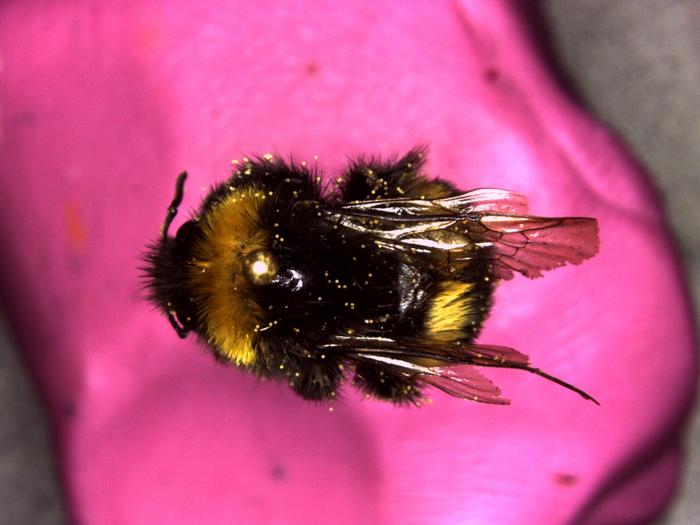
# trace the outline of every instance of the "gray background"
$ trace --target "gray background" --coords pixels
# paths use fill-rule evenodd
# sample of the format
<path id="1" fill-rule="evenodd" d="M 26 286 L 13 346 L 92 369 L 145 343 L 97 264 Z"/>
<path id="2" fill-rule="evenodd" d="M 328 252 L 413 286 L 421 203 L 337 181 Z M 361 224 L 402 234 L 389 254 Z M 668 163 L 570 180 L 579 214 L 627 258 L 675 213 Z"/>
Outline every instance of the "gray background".
<path id="1" fill-rule="evenodd" d="M 665 197 L 666 209 L 679 242 L 696 305 L 700 295 L 700 0 L 549 0 L 542 3 L 542 15 L 550 36 L 550 48 L 560 69 L 579 95 L 579 99 L 604 121 L 621 134 L 643 163 Z M 659 525 L 695 525 L 700 523 L 700 419 L 697 406 L 687 440 L 686 472 L 676 503 Z"/>
<path id="2" fill-rule="evenodd" d="M 700 88 L 700 0 L 545 0 L 536 4 L 542 8 L 538 32 L 548 33 L 544 42 L 569 88 L 573 89 L 580 101 L 622 135 L 644 163 L 665 196 L 667 210 L 679 241 L 696 301 L 700 294 Z M 0 323 L 0 489 L 0 524 L 54 525 L 64 523 L 55 482 L 46 423 L 35 392 L 15 352 L 4 325 Z M 678 499 L 668 515 L 658 523 L 665 525 L 689 525 L 700 521 L 700 418 L 695 417 L 689 437 L 686 474 Z"/>

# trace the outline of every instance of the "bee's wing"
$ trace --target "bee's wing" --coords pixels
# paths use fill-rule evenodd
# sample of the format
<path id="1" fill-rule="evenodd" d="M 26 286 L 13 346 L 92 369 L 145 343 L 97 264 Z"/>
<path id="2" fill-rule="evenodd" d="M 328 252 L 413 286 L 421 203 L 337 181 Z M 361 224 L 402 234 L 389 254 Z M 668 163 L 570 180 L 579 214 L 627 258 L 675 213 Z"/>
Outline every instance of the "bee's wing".
<path id="1" fill-rule="evenodd" d="M 527 199 L 524 195 L 506 190 L 490 188 L 474 190 L 454 196 L 440 199 L 438 201 L 442 207 L 455 211 L 461 211 L 468 210 L 472 213 L 514 215 L 528 214 L 528 204 Z"/>
<path id="2" fill-rule="evenodd" d="M 475 258 L 487 258 L 491 263 L 496 278 L 509 279 L 517 272 L 531 278 L 540 277 L 544 271 L 568 264 L 577 264 L 597 254 L 599 242 L 596 219 L 574 217 L 550 218 L 527 215 L 527 202 L 521 195 L 503 190 L 481 189 L 448 198 L 432 200 L 398 199 L 355 202 L 328 213 L 330 219 L 342 226 L 371 236 L 378 247 L 410 258 L 425 257 L 449 274 L 459 270 L 460 266 Z"/>
<path id="3" fill-rule="evenodd" d="M 397 357 L 389 357 L 373 353 L 359 352 L 351 355 L 356 362 L 365 362 L 377 368 L 416 379 L 421 382 L 435 387 L 455 397 L 491 404 L 510 404 L 509 400 L 501 396 L 501 391 L 474 366 L 466 365 L 425 366 Z"/>
<path id="4" fill-rule="evenodd" d="M 385 337 L 351 336 L 336 336 L 319 348 L 335 351 L 352 361 L 369 363 L 382 369 L 402 375 L 436 387 L 456 397 L 497 404 L 509 404 L 508 400 L 502 397 L 498 388 L 479 372 L 476 366 L 518 369 L 527 371 L 545 378 L 579 394 L 584 398 L 598 404 L 594 398 L 580 389 L 537 368 L 530 366 L 528 356 L 514 349 L 508 347 L 467 343 L 460 341 L 445 341 L 416 337 L 403 337 L 396 339 Z"/>

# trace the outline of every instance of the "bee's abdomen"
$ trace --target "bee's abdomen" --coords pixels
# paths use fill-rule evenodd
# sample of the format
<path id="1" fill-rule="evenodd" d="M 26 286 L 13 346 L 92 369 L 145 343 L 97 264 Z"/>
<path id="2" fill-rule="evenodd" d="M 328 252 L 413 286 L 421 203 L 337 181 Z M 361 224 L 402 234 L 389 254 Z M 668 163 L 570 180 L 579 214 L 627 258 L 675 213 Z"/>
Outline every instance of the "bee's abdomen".
<path id="1" fill-rule="evenodd" d="M 492 300 L 492 284 L 488 275 L 452 280 L 441 280 L 435 284 L 426 306 L 423 329 L 424 335 L 432 339 L 449 340 L 472 340 L 477 336 L 485 319 L 489 312 Z"/>

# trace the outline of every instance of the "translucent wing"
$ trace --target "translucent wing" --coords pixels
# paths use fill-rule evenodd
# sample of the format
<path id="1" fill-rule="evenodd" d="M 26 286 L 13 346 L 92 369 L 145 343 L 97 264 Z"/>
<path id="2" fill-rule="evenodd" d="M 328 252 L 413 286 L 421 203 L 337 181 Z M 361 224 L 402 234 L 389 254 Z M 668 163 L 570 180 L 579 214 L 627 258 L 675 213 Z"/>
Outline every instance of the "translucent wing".
<path id="1" fill-rule="evenodd" d="M 550 218 L 527 215 L 527 202 L 523 196 L 505 190 L 480 189 L 452 197 L 433 200 L 398 199 L 367 201 L 347 205 L 326 213 L 329 219 L 342 227 L 370 235 L 378 247 L 412 259 L 422 256 L 449 275 L 475 258 L 488 258 L 491 262 L 495 277 L 509 280 L 517 272 L 531 278 L 540 277 L 544 271 L 568 264 L 578 264 L 596 254 L 599 246 L 598 225 L 595 219 L 574 217 Z"/>
<path id="2" fill-rule="evenodd" d="M 435 387 L 455 397 L 491 404 L 510 404 L 509 400 L 502 397 L 499 389 L 475 367 L 467 365 L 424 366 L 402 358 L 382 356 L 376 353 L 357 353 L 352 355 L 353 359 L 359 362 L 366 362 L 377 368 L 416 379 L 421 382 Z"/>
<path id="3" fill-rule="evenodd" d="M 514 271 L 531 278 L 541 277 L 543 271 L 570 264 L 579 264 L 597 253 L 599 244 L 597 220 L 588 218 L 548 218 L 529 216 L 484 215 L 480 218 L 478 226 L 474 225 L 470 230 L 473 235 L 489 245 L 497 278 L 511 279 Z"/>
<path id="4" fill-rule="evenodd" d="M 527 214 L 528 210 L 528 202 L 524 195 L 506 190 L 486 188 L 488 189 L 477 189 L 455 196 L 442 199 L 442 206 L 456 211 L 459 210 L 469 209 L 472 213 L 490 213 L 512 215 Z"/>
<path id="5" fill-rule="evenodd" d="M 352 361 L 369 363 L 375 366 L 416 380 L 436 387 L 453 396 L 493 404 L 509 404 L 508 400 L 502 397 L 499 389 L 488 379 L 480 373 L 476 366 L 520 369 L 536 374 L 577 393 L 588 400 L 598 403 L 595 399 L 580 389 L 544 372 L 537 368 L 530 366 L 528 356 L 508 347 L 467 343 L 460 341 L 443 341 L 413 337 L 404 337 L 396 339 L 385 337 L 351 336 L 337 336 L 327 343 L 320 346 L 319 349 L 332 349 Z"/>

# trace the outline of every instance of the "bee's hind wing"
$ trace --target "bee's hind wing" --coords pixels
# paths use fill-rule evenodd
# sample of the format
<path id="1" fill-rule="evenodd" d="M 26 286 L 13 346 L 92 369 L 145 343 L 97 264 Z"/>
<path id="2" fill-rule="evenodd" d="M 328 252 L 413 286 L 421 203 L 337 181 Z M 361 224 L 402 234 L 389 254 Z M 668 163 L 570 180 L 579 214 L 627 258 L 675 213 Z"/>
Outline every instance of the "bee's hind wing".
<path id="1" fill-rule="evenodd" d="M 367 363 L 391 373 L 402 375 L 437 388 L 454 397 L 485 403 L 507 405 L 511 401 L 502 397 L 500 389 L 495 385 L 475 367 L 470 365 L 454 365 L 446 364 L 438 366 L 427 366 L 418 364 L 399 357 L 390 357 L 372 353 L 359 352 L 351 355 L 354 360 Z"/>

